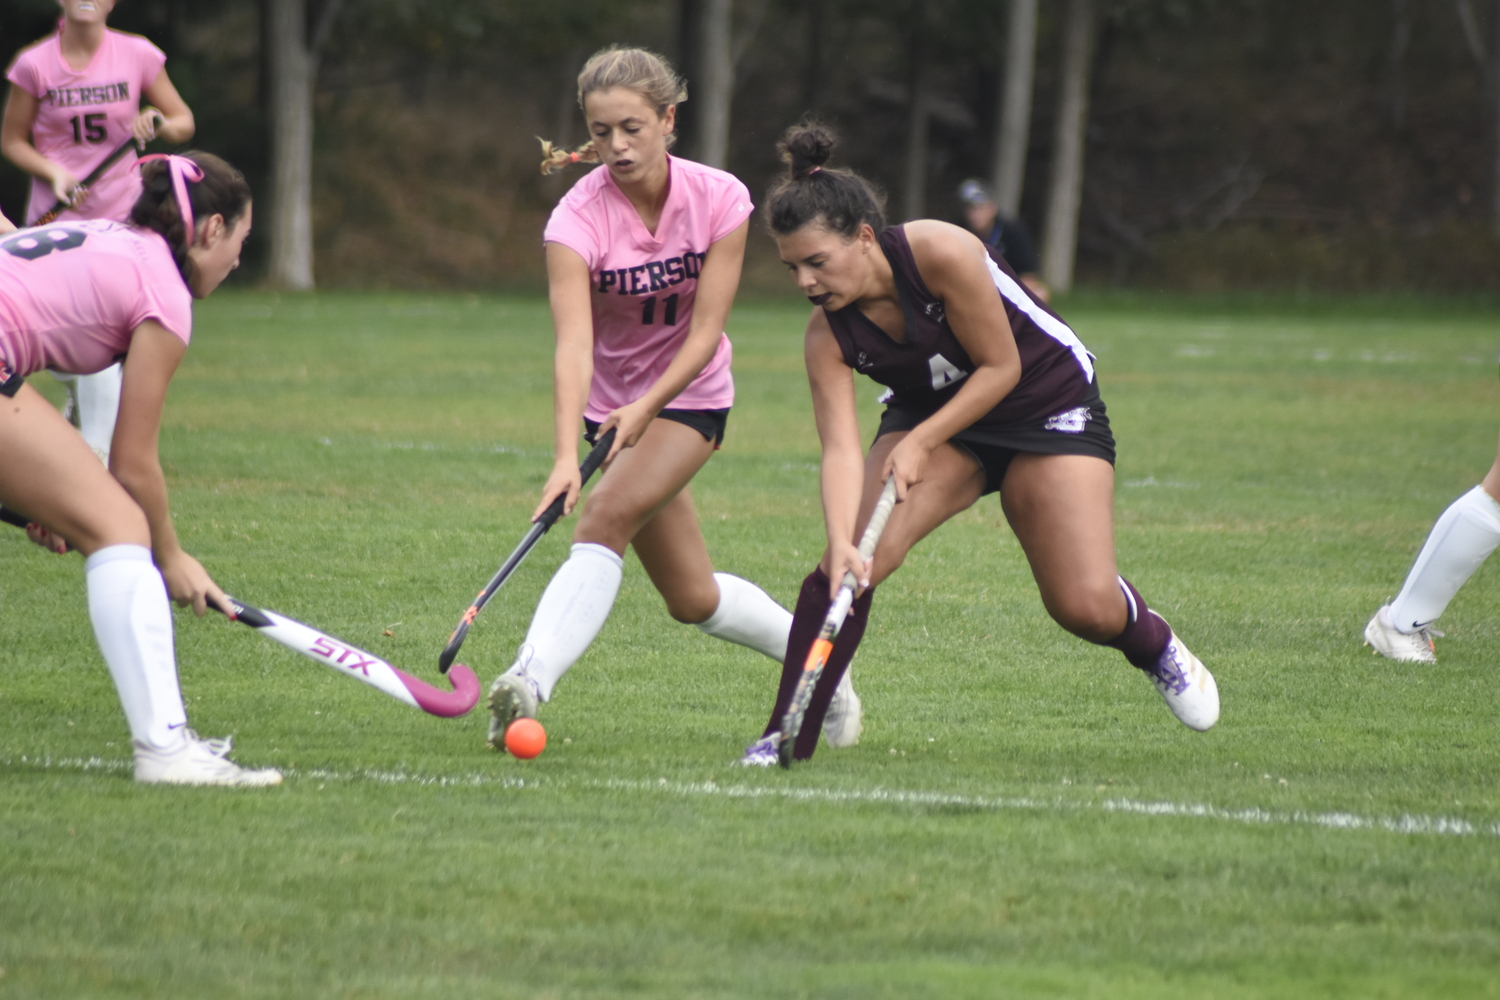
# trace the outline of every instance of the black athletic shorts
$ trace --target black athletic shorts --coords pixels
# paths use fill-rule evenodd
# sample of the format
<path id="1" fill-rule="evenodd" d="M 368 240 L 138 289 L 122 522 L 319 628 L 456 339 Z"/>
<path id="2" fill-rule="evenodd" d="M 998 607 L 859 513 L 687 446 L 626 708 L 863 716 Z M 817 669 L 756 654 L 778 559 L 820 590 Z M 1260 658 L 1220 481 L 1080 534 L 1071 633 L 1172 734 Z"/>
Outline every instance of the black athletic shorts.
<path id="1" fill-rule="evenodd" d="M 659 411 L 657 418 L 681 423 L 699 432 L 705 440 L 713 442 L 716 450 L 721 447 L 725 436 L 729 409 L 705 410 L 669 409 Z M 591 444 L 595 443 L 600 422 L 585 419 L 585 440 Z"/>
<path id="2" fill-rule="evenodd" d="M 15 396 L 25 381 L 24 377 L 13 371 L 4 360 L 0 358 L 0 395 L 11 397 Z"/>
<path id="3" fill-rule="evenodd" d="M 971 427 L 959 432 L 948 442 L 969 451 L 980 464 L 986 476 L 984 495 L 999 491 L 1010 463 L 1018 453 L 1087 455 L 1104 459 L 1114 465 L 1115 445 L 1105 407 L 1095 383 L 1091 383 L 1087 395 L 1074 406 L 1060 411 L 1038 422 L 997 427 Z M 932 413 L 889 404 L 882 416 L 876 436 L 913 429 Z"/>

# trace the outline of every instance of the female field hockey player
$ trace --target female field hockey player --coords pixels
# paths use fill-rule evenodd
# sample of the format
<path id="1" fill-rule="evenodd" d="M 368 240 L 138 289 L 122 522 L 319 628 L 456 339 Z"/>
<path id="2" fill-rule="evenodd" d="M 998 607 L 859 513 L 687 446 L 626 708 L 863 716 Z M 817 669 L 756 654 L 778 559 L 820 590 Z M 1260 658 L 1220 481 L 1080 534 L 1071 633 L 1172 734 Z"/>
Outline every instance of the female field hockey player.
<path id="1" fill-rule="evenodd" d="M 115 0 L 58 0 L 63 12 L 57 31 L 17 53 L 6 74 L 11 86 L 0 130 L 0 153 L 34 178 L 24 220 L 31 226 L 58 201 L 69 205 L 57 218 L 126 220 L 142 189 L 134 151 L 129 151 L 86 189 L 79 183 L 123 143 L 132 138 L 142 145 L 159 136 L 174 144 L 188 141 L 195 129 L 193 115 L 167 76 L 164 54 L 147 39 L 105 27 Z M 121 369 L 116 363 L 95 374 L 67 378 L 74 419 L 85 439 L 107 465 L 120 397 Z"/>
<path id="2" fill-rule="evenodd" d="M 866 182 L 849 171 L 824 169 L 836 140 L 820 125 L 790 128 L 780 146 L 791 172 L 771 193 L 766 213 L 781 256 L 814 306 L 805 337 L 805 357 L 823 451 L 821 481 L 829 548 L 801 588 L 778 697 L 763 738 L 747 750 L 744 764 L 767 765 L 777 760 L 780 725 L 809 650 L 846 570 L 863 589 L 843 625 L 793 748 L 795 759 L 807 759 L 817 747 L 817 722 L 864 634 L 875 589 L 928 533 L 990 492 L 1000 492 L 1003 512 L 1024 549 L 1048 612 L 1063 628 L 1093 643 L 1116 647 L 1152 680 L 1177 718 L 1195 730 L 1207 730 L 1218 720 L 1219 704 L 1215 680 L 1116 569 L 1112 522 L 1114 444 L 1089 353 L 1075 334 L 969 231 L 926 219 L 886 228 L 878 198 Z M 855 370 L 889 387 L 888 402 L 870 452 L 862 457 L 855 405 Z M 861 559 L 856 543 L 888 476 L 896 479 L 898 501 L 870 564 Z"/>
<path id="3" fill-rule="evenodd" d="M 1442 635 L 1432 627 L 1461 587 L 1500 544 L 1500 474 L 1500 449 L 1483 482 L 1454 502 L 1440 516 L 1419 553 L 1397 597 L 1377 611 L 1364 629 L 1365 642 L 1381 655 L 1400 661 L 1436 663 L 1433 635 Z"/>
<path id="4" fill-rule="evenodd" d="M 572 153 L 544 143 L 543 173 L 579 161 L 602 164 L 579 180 L 555 208 L 544 235 L 555 336 L 555 463 L 537 508 L 538 515 L 561 493 L 571 511 L 581 490 L 577 435 L 582 422 L 590 441 L 613 428 L 617 434 L 604 473 L 583 508 L 570 555 L 543 594 L 514 664 L 492 685 L 489 745 L 502 750 L 505 728 L 517 717 L 532 717 L 602 628 L 618 592 L 626 546 L 632 546 L 674 619 L 783 662 L 792 616 L 751 582 L 713 570 L 687 485 L 722 441 L 735 390 L 730 373 L 731 345 L 723 331 L 736 292 L 752 205 L 747 189 L 729 173 L 671 156 L 677 103 L 686 98 L 684 85 L 664 59 L 641 49 L 608 48 L 590 57 L 578 78 L 578 94 L 592 140 Z M 830 742 L 845 746 L 858 740 L 860 705 L 846 684 L 830 717 Z"/>
<path id="5" fill-rule="evenodd" d="M 120 697 L 132 736 L 136 780 L 186 784 L 269 785 L 281 782 L 278 771 L 241 769 L 226 758 L 229 740 L 203 740 L 188 729 L 175 663 L 169 596 L 203 615 L 208 600 L 227 609 L 227 600 L 202 566 L 182 549 L 174 529 L 158 452 L 158 432 L 167 386 L 187 348 L 192 324 L 191 299 L 207 297 L 236 266 L 251 223 L 250 191 L 239 172 L 210 153 L 148 158 L 143 163 L 144 190 L 130 211 L 130 224 L 98 220 L 59 222 L 0 238 L 0 502 L 35 522 L 30 534 L 45 544 L 64 539 L 84 555 L 89 611 L 96 637 Z M 97 371 L 122 356 L 124 377 L 111 469 L 106 471 L 74 428 L 23 378 L 44 368 L 79 374 Z"/>

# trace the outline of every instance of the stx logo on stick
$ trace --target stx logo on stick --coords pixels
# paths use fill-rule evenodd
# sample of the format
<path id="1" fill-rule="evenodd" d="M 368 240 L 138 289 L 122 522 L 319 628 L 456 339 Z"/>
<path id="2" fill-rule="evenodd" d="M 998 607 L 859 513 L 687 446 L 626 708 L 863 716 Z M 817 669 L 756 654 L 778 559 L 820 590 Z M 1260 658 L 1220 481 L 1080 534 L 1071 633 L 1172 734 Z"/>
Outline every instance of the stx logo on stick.
<path id="1" fill-rule="evenodd" d="M 368 665 L 380 662 L 377 658 L 353 649 L 342 647 L 326 636 L 319 636 L 312 644 L 310 652 L 326 659 L 331 663 L 350 671 L 359 670 L 369 677 Z M 344 662 L 352 656 L 355 662 L 349 663 Z"/>

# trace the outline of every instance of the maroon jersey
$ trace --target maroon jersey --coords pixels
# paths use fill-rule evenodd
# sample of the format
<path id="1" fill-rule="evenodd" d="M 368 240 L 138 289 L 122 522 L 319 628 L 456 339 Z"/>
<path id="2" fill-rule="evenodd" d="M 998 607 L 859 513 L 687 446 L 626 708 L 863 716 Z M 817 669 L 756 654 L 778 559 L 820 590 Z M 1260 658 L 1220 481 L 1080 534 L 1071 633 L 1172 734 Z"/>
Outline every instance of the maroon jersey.
<path id="1" fill-rule="evenodd" d="M 890 226 L 880 234 L 879 242 L 891 265 L 906 325 L 906 342 L 896 342 L 853 304 L 826 314 L 847 365 L 890 388 L 890 404 L 930 414 L 946 404 L 976 367 L 948 325 L 943 301 L 932 294 L 921 277 L 902 226 Z M 1094 378 L 1092 358 L 1074 332 L 1022 286 L 1012 269 L 994 249 L 989 247 L 989 271 L 1001 298 L 1019 351 L 1022 371 L 1018 385 L 972 427 L 989 428 L 1036 422 L 1075 405 L 1087 395 Z"/>

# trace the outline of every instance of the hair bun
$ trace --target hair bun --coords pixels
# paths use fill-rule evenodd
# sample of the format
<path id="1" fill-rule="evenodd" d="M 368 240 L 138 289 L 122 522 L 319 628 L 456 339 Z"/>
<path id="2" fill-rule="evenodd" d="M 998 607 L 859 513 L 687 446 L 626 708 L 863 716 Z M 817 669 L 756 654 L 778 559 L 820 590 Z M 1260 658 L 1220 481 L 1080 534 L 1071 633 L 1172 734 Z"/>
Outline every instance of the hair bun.
<path id="1" fill-rule="evenodd" d="M 796 180 L 810 175 L 828 161 L 837 142 L 837 137 L 831 128 L 815 122 L 808 122 L 793 126 L 786 131 L 778 145 L 783 161 L 789 165 L 791 179 Z"/>

